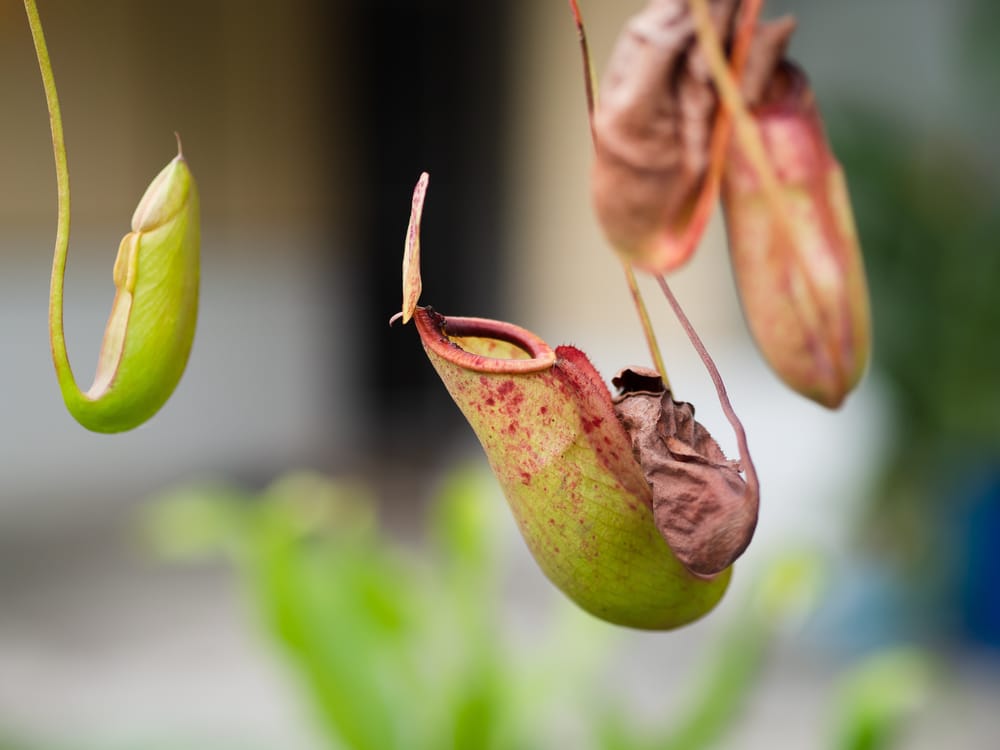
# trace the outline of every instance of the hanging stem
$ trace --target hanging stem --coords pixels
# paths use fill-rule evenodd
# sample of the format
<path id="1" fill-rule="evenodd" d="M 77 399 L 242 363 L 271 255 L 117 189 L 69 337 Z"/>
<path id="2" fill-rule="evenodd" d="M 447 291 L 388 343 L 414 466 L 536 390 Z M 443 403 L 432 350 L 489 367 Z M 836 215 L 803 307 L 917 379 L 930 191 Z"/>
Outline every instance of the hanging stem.
<path id="1" fill-rule="evenodd" d="M 646 305 L 640 291 L 632 265 L 623 259 L 622 263 L 627 283 L 643 328 L 646 336 L 654 366 L 660 376 L 665 388 L 669 390 L 671 388 L 662 356 L 657 343 Z"/>
<path id="2" fill-rule="evenodd" d="M 689 5 L 700 49 L 708 65 L 711 75 L 724 106 L 735 128 L 736 135 L 761 183 L 765 196 L 771 205 L 771 209 L 785 227 L 786 231 L 790 230 L 778 179 L 768 159 L 761 135 L 747 108 L 736 79 L 728 64 L 711 18 L 707 0 L 689 0 Z M 748 0 L 738 40 L 743 49 L 738 51 L 744 59 L 738 61 L 741 68 L 747 54 L 753 26 L 760 9 L 760 0 Z"/>
<path id="3" fill-rule="evenodd" d="M 636 279 L 632 264 L 623 258 L 621 262 L 628 287 L 642 327 L 654 366 L 660 375 L 666 387 L 670 387 L 665 365 L 647 309 Z M 581 12 L 577 0 L 568 0 L 576 24 L 583 65 L 588 119 L 593 141 L 594 137 L 593 124 L 594 114 L 597 104 L 597 82 Z"/>
<path id="4" fill-rule="evenodd" d="M 70 192 L 68 167 L 60 107 L 49 54 L 35 0 L 23 0 L 35 48 L 48 107 L 57 181 L 58 210 L 57 229 L 50 287 L 49 318 L 50 340 L 53 359 L 60 385 L 65 394 L 70 390 L 82 396 L 73 376 L 66 347 L 63 323 L 63 290 L 70 231 Z"/>
<path id="5" fill-rule="evenodd" d="M 670 288 L 664 276 L 660 275 L 657 280 L 662 291 L 694 348 L 703 362 L 716 389 L 721 407 L 735 434 L 742 468 L 746 475 L 748 497 L 758 497 L 759 487 L 757 474 L 749 453 L 745 430 L 730 402 L 726 388 L 719 371 L 700 338 Z"/>
<path id="6" fill-rule="evenodd" d="M 716 200 L 728 149 L 733 119 L 727 106 L 718 107 L 710 143 L 708 171 L 700 200 L 710 200 L 713 206 Z M 754 30 L 762 5 L 762 0 L 747 0 L 740 12 L 740 20 L 734 39 L 731 60 L 732 75 L 736 81 L 740 80 L 749 52 Z M 714 26 L 710 31 L 714 35 Z"/>
<path id="7" fill-rule="evenodd" d="M 593 132 L 593 117 L 597 104 L 597 78 L 589 48 L 589 45 L 580 9 L 576 0 L 568 0 L 573 14 L 578 33 L 578 40 L 582 58 L 588 116 L 588 120 Z"/>
<path id="8" fill-rule="evenodd" d="M 742 12 L 740 26 L 734 47 L 733 70 L 728 67 L 717 32 L 711 19 L 707 0 L 688 0 L 699 45 L 723 103 L 727 119 L 718 121 L 720 126 L 727 128 L 731 120 L 744 152 L 761 185 L 772 215 L 776 219 L 775 232 L 784 235 L 785 242 L 778 242 L 777 247 L 786 248 L 789 264 L 798 265 L 796 235 L 791 211 L 786 210 L 786 203 L 775 172 L 768 157 L 760 131 L 748 110 L 739 88 L 739 78 L 751 43 L 755 23 L 761 9 L 762 0 L 747 0 Z M 801 276 L 808 295 L 799 303 L 811 307 L 809 315 L 822 317 L 819 291 L 809 273 Z M 716 162 L 713 157 L 713 169 L 709 179 L 721 179 L 722 157 Z M 835 359 L 826 344 L 826 357 Z M 725 144 L 713 142 L 713 146 L 724 148 Z"/>

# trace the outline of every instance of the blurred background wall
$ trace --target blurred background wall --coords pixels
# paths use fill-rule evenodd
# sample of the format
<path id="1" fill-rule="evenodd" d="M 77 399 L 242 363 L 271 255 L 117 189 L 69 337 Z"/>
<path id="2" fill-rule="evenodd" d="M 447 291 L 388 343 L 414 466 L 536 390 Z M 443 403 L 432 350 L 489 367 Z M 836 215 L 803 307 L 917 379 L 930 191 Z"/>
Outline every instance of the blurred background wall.
<path id="1" fill-rule="evenodd" d="M 0 333 L 4 354 L 0 444 L 0 720 L 29 732 L 46 728 L 53 706 L 66 718 L 56 735 L 103 726 L 125 699 L 139 722 L 224 728 L 254 720 L 282 744 L 300 721 L 250 637 L 239 635 L 240 607 L 225 576 L 166 573 L 134 553 L 126 533 L 144 496 L 181 479 L 213 472 L 257 486 L 286 469 L 302 465 L 368 477 L 385 490 L 384 507 L 406 519 L 446 466 L 477 449 L 426 362 L 413 331 L 385 326 L 399 304 L 399 264 L 412 186 L 422 169 L 432 173 L 423 231 L 424 301 L 447 313 L 506 318 L 551 341 L 585 349 L 605 376 L 647 357 L 616 259 L 607 251 L 590 210 L 587 183 L 590 147 L 575 33 L 563 0 L 484 4 L 442 0 L 247 4 L 233 0 L 41 2 L 62 103 L 75 202 L 65 313 L 71 359 L 80 382 L 89 383 L 112 294 L 111 264 L 133 208 L 148 182 L 172 156 L 176 129 L 201 189 L 203 220 L 202 314 L 190 365 L 175 396 L 149 425 L 123 436 L 92 436 L 74 423 L 61 404 L 49 358 L 46 327 L 48 277 L 55 223 L 55 185 L 44 100 L 21 6 L 0 0 L 0 260 Z M 949 153 L 983 180 L 973 218 L 996 214 L 997 62 L 984 31 L 998 24 L 991 0 L 769 3 L 769 13 L 794 12 L 801 23 L 791 53 L 809 69 L 835 143 L 858 144 L 851 117 L 874 121 L 913 171 L 900 187 L 916 184 L 920 168 Z M 695 261 L 675 276 L 674 287 L 719 363 L 748 431 L 766 490 L 758 542 L 746 566 L 795 537 L 843 554 L 858 541 L 857 528 L 898 528 L 899 516 L 878 513 L 872 495 L 892 461 L 902 475 L 900 405 L 933 397 L 896 376 L 912 369 L 903 356 L 876 367 L 842 411 L 832 415 L 785 392 L 762 363 L 747 338 L 727 265 L 723 233 L 716 221 Z M 710 382 L 654 290 L 645 286 L 675 386 L 732 453 Z M 890 300 L 897 266 L 921 245 L 887 213 L 913 204 L 876 203 L 873 211 L 857 206 L 876 294 Z M 594 0 L 584 4 L 595 59 L 601 68 L 625 17 L 642 4 Z M 976 345 L 949 353 L 980 384 L 998 383 L 996 329 L 983 324 Z M 988 474 L 998 442 L 992 402 L 979 402 L 980 427 L 955 430 L 954 450 L 977 444 Z M 989 314 L 953 290 L 928 317 L 950 316 L 944 339 Z M 994 287 L 998 241 L 987 232 L 967 257 L 979 284 Z M 896 327 L 876 327 L 878 348 L 905 340 L 911 317 L 901 313 Z M 929 499 L 918 504 L 925 520 L 905 527 L 923 541 L 935 523 Z M 885 193 L 877 173 L 855 188 L 855 202 Z M 210 677 L 185 656 L 214 657 Z M 873 160 L 854 148 L 858 171 Z M 246 706 L 272 706 L 247 718 Z M 961 231 L 947 215 L 941 226 Z M 927 251 L 947 258 L 948 246 Z"/>

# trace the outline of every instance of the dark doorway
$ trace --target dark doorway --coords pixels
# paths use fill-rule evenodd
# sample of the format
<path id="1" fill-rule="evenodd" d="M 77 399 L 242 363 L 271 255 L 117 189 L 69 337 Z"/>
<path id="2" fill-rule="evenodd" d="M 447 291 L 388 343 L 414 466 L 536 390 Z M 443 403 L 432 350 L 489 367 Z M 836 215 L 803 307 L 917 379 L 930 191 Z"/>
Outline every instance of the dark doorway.
<path id="1" fill-rule="evenodd" d="M 357 4 L 352 13 L 357 30 L 356 87 L 359 139 L 360 194 L 356 196 L 361 304 L 357 312 L 358 330 L 367 353 L 361 380 L 369 408 L 367 416 L 375 449 L 386 459 L 400 451 L 414 451 L 413 435 L 445 436 L 463 423 L 428 362 L 413 330 L 387 330 L 386 321 L 400 306 L 400 266 L 411 192 L 421 170 L 432 175 L 422 228 L 424 303 L 450 314 L 498 316 L 502 259 L 503 174 L 509 15 L 508 3 L 470 3 L 458 0 L 370 0 Z"/>

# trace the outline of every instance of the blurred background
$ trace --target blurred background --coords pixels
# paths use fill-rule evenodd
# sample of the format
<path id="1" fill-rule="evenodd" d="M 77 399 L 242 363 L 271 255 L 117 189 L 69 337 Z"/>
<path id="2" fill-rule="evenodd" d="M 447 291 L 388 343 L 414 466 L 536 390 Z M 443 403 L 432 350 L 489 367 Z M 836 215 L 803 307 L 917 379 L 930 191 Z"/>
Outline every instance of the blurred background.
<path id="1" fill-rule="evenodd" d="M 73 422 L 61 403 L 48 352 L 46 311 L 55 215 L 55 185 L 45 103 L 23 10 L 15 0 L 0 0 L 0 259 L 0 340 L 5 348 L 0 444 L 0 747 L 17 748 L 322 748 L 333 741 L 311 706 L 310 653 L 275 636 L 245 537 L 235 567 L 222 558 L 187 566 L 166 561 L 143 529 L 160 493 L 211 478 L 239 508 L 269 501 L 250 497 L 288 471 L 306 468 L 364 484 L 382 525 L 370 544 L 423 558 L 424 517 L 457 465 L 483 464 L 476 441 L 427 364 L 414 331 L 385 325 L 399 306 L 399 267 L 412 187 L 422 169 L 432 174 L 423 227 L 424 303 L 450 314 L 498 317 L 586 351 L 604 376 L 648 357 L 619 269 L 591 215 L 587 185 L 590 147 L 576 38 L 565 0 L 477 3 L 436 0 L 248 4 L 234 0 L 40 2 L 63 109 L 75 205 L 65 310 L 71 360 L 82 383 L 89 383 L 113 291 L 110 267 L 136 201 L 173 152 L 175 129 L 201 189 L 203 229 L 202 312 L 191 361 L 175 396 L 149 424 L 124 436 L 91 435 Z M 553 709 L 552 747 L 588 747 L 582 706 L 621 704 L 627 725 L 681 716 L 695 684 L 737 638 L 760 582 L 791 549 L 822 559 L 824 590 L 802 623 L 747 639 L 744 650 L 761 658 L 730 681 L 744 697 L 715 719 L 721 748 L 832 747 L 846 673 L 889 648 L 914 647 L 935 667 L 924 700 L 912 700 L 900 747 L 984 748 L 1000 730 L 1000 312 L 1000 148 L 994 134 L 1000 118 L 1000 10 L 992 0 L 774 1 L 766 14 L 795 13 L 800 23 L 790 53 L 808 70 L 851 187 L 872 288 L 876 358 L 865 382 L 840 412 L 828 413 L 782 388 L 749 341 L 729 272 L 721 223 L 715 221 L 694 261 L 674 277 L 674 288 L 717 361 L 748 432 L 763 488 L 760 529 L 722 606 L 706 620 L 675 634 L 626 634 L 572 612 L 529 561 L 508 515 L 490 516 L 500 577 L 496 635 L 515 655 L 551 617 L 569 630 L 553 672 L 596 658 L 587 700 Z M 675 388 L 732 455 L 736 451 L 706 374 L 653 287 L 645 287 Z M 584 1 L 595 64 L 602 66 L 625 19 L 641 2 Z M 503 502 L 487 481 L 477 497 L 500 510 Z M 348 638 L 330 618 L 329 640 Z M 900 684 L 921 681 L 903 669 Z"/>

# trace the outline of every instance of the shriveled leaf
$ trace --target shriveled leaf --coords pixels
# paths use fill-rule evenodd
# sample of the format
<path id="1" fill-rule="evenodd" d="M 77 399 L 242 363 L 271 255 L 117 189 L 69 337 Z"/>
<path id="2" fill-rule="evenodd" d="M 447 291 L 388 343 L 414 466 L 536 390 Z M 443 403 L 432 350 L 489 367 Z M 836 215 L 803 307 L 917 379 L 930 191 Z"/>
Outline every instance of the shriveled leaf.
<path id="1" fill-rule="evenodd" d="M 655 0 L 629 21 L 618 40 L 602 82 L 600 100 L 594 115 L 595 161 L 591 181 L 595 208 L 607 238 L 616 250 L 637 266 L 652 271 L 664 271 L 682 264 L 693 253 L 708 213 L 699 210 L 697 232 L 688 232 L 708 166 L 709 145 L 716 101 L 705 66 L 696 65 L 690 53 L 693 31 L 686 0 Z M 715 3 L 721 25 L 727 29 L 736 0 Z"/>
<path id="2" fill-rule="evenodd" d="M 742 478 L 738 462 L 728 460 L 707 430 L 695 420 L 692 404 L 675 401 L 656 373 L 638 368 L 630 368 L 620 372 L 612 382 L 623 391 L 615 400 L 615 411 L 630 437 L 633 450 L 652 492 L 652 507 L 656 525 L 679 560 L 697 575 L 712 576 L 729 567 L 748 546 L 756 526 L 758 505 L 755 491 Z"/>
<path id="3" fill-rule="evenodd" d="M 596 158 L 590 180 L 596 212 L 609 242 L 629 261 L 648 272 L 661 273 L 682 265 L 695 250 L 714 207 L 718 190 L 719 163 L 724 156 L 728 130 L 720 127 L 717 96 L 709 70 L 698 47 L 687 0 L 654 0 L 628 21 L 616 45 L 602 81 L 600 102 L 592 116 Z M 781 57 L 794 24 L 789 18 L 759 26 L 751 33 L 745 81 L 751 92 L 766 83 L 777 58 Z M 733 21 L 739 0 L 713 0 L 710 7 L 716 33 L 727 43 L 733 38 Z"/>

